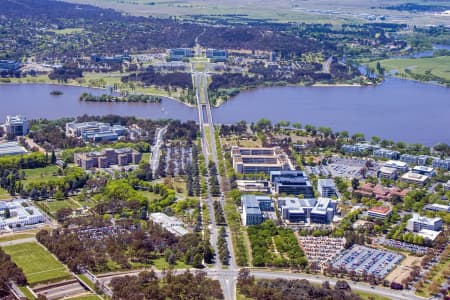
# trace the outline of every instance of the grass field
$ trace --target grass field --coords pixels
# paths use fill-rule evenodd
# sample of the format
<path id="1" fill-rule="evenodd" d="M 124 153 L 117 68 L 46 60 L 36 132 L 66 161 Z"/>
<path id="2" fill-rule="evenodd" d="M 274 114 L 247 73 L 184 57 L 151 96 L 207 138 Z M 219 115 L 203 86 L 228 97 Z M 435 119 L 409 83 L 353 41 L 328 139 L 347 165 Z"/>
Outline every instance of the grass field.
<path id="1" fill-rule="evenodd" d="M 402 76 L 403 73 L 406 77 L 410 77 L 406 72 L 405 74 L 405 69 L 409 69 L 414 73 L 421 74 L 425 74 L 426 71 L 431 71 L 431 74 L 445 79 L 450 81 L 450 56 L 443 56 L 439 57 L 422 58 L 410 59 L 388 59 L 379 61 L 381 65 L 385 70 L 390 71 L 394 71 L 398 72 L 398 76 Z M 370 67 L 375 68 L 377 62 L 373 62 L 369 64 Z"/>
<path id="2" fill-rule="evenodd" d="M 163 257 L 161 258 L 160 258 L 153 260 L 153 266 L 158 269 L 161 270 L 165 269 L 169 269 L 170 266 L 166 261 L 164 257 Z M 174 266 L 171 266 L 175 269 L 185 269 L 190 267 L 183 262 L 178 260 Z"/>
<path id="3" fill-rule="evenodd" d="M 25 243 L 16 245 L 3 247 L 4 251 L 11 256 L 12 260 L 22 269 L 28 281 L 31 286 L 41 283 L 52 282 L 57 282 L 64 279 L 70 278 L 71 276 L 65 266 L 58 261 L 43 247 L 37 243 Z"/>
<path id="4" fill-rule="evenodd" d="M 45 181 L 52 177 L 56 177 L 57 175 L 58 167 L 53 165 L 47 167 L 32 169 L 24 169 L 25 174 L 25 178 L 24 182 L 27 183 L 37 183 Z"/>
<path id="5" fill-rule="evenodd" d="M 11 199 L 11 198 L 10 194 L 5 190 L 6 189 L 0 188 L 0 201 L 3 200 L 7 200 Z"/>
<path id="6" fill-rule="evenodd" d="M 332 0 L 298 1 L 291 1 L 285 0 L 273 1 L 268 4 L 267 0 L 251 0 L 247 1 L 233 0 L 222 1 L 208 0 L 153 0 L 143 0 L 67 0 L 71 2 L 89 4 L 114 9 L 134 15 L 163 17 L 176 16 L 183 18 L 188 18 L 194 15 L 214 16 L 218 19 L 228 19 L 235 22 L 245 22 L 246 18 L 263 19 L 282 22 L 329 23 L 334 24 L 368 22 L 367 15 L 384 15 L 390 22 L 401 23 L 407 23 L 416 25 L 447 24 L 446 16 L 420 12 L 412 14 L 406 11 L 398 11 L 382 9 L 380 3 L 362 0 L 352 0 L 342 1 L 338 4 Z M 405 2 L 401 0 L 392 0 L 388 3 L 394 5 Z M 415 0 L 414 3 L 421 4 L 428 4 L 427 0 Z M 241 14 L 242 20 L 236 16 Z"/>
<path id="7" fill-rule="evenodd" d="M 18 288 L 22 291 L 22 293 L 28 298 L 26 299 L 30 299 L 32 300 L 36 299 L 28 288 L 24 286 L 22 286 Z"/>
<path id="8" fill-rule="evenodd" d="M 64 200 L 57 200 L 41 202 L 40 203 L 48 208 L 51 213 L 55 212 L 62 208 L 69 208 L 76 209 L 81 207 L 71 199 L 66 199 Z"/>
<path id="9" fill-rule="evenodd" d="M 376 294 L 359 291 L 355 290 L 352 290 L 352 292 L 360 296 L 362 299 L 367 300 L 389 300 L 391 299 L 383 296 L 381 296 Z"/>

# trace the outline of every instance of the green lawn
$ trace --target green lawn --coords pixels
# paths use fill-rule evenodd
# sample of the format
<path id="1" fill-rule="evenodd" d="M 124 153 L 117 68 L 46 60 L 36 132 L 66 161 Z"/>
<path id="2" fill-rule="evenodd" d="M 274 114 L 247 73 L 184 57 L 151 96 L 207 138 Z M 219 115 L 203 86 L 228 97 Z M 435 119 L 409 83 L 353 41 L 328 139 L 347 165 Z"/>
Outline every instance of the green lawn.
<path id="1" fill-rule="evenodd" d="M 19 288 L 22 292 L 27 298 L 27 299 L 31 299 L 32 300 L 36 299 L 28 288 L 24 286 L 20 286 Z"/>
<path id="2" fill-rule="evenodd" d="M 163 257 L 153 260 L 153 266 L 158 269 L 161 270 L 165 269 L 169 269 L 170 266 L 166 261 L 164 257 Z M 184 262 L 177 260 L 176 264 L 173 266 L 171 266 L 175 269 L 186 269 L 192 266 L 187 266 Z"/>
<path id="3" fill-rule="evenodd" d="M 53 165 L 42 168 L 30 169 L 24 169 L 25 175 L 25 183 L 38 183 L 43 181 L 47 181 L 49 178 L 58 176 L 57 175 L 58 167 Z"/>
<path id="4" fill-rule="evenodd" d="M 95 287 L 92 281 L 85 275 L 83 274 L 78 275 L 78 277 L 87 285 L 92 289 L 95 289 Z"/>
<path id="5" fill-rule="evenodd" d="M 58 261 L 43 247 L 37 243 L 24 243 L 11 246 L 3 247 L 3 250 L 10 255 L 12 260 L 22 269 L 30 285 L 35 285 L 39 283 L 56 282 L 72 277 L 65 266 Z"/>
<path id="6" fill-rule="evenodd" d="M 9 193 L 4 189 L 0 187 L 0 201 L 3 200 L 7 200 L 11 199 L 11 197 Z"/>
<path id="7" fill-rule="evenodd" d="M 39 202 L 48 208 L 50 212 L 57 212 L 59 209 L 64 208 L 69 208 L 76 209 L 81 207 L 71 199 L 64 199 L 66 200 L 62 200 L 44 201 Z"/>
<path id="8" fill-rule="evenodd" d="M 352 290 L 352 292 L 358 295 L 363 299 L 367 300 L 371 299 L 372 300 L 390 300 L 390 298 L 375 294 L 371 293 L 364 292 L 355 290 Z"/>
<path id="9" fill-rule="evenodd" d="M 390 71 L 396 70 L 399 74 L 400 77 L 402 73 L 407 76 L 409 75 L 405 73 L 405 69 L 408 69 L 417 74 L 423 74 L 429 70 L 434 75 L 445 79 L 450 81 L 450 56 L 443 56 L 439 57 L 422 58 L 412 59 L 388 59 L 379 61 L 381 65 L 385 70 Z M 375 68 L 377 62 L 373 62 L 368 65 Z"/>
<path id="10" fill-rule="evenodd" d="M 157 194 L 153 192 L 143 191 L 138 192 L 147 198 L 149 202 L 159 199 L 160 199 L 160 195 Z"/>

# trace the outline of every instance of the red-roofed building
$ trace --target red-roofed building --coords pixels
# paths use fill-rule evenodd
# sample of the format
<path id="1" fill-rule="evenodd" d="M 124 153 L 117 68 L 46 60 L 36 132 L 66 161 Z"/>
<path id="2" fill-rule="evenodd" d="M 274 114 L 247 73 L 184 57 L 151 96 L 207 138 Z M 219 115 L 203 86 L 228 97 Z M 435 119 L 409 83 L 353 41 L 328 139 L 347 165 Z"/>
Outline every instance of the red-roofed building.
<path id="1" fill-rule="evenodd" d="M 375 207 L 371 208 L 368 212 L 369 217 L 384 219 L 385 218 L 391 214 L 392 210 L 390 207 L 383 206 L 381 207 Z"/>

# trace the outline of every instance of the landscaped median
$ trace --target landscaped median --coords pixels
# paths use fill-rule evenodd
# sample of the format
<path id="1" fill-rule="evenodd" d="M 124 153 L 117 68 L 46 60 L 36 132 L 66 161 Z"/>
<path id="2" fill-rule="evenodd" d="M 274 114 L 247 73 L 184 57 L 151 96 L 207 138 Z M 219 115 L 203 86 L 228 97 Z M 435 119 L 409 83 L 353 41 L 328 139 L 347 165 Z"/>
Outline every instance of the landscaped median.
<path id="1" fill-rule="evenodd" d="M 66 267 L 57 260 L 42 246 L 35 242 L 24 243 L 3 247 L 4 252 L 11 256 L 12 261 L 20 267 L 25 275 L 30 286 L 34 286 L 38 284 L 43 284 L 56 282 L 71 278 L 72 277 Z"/>

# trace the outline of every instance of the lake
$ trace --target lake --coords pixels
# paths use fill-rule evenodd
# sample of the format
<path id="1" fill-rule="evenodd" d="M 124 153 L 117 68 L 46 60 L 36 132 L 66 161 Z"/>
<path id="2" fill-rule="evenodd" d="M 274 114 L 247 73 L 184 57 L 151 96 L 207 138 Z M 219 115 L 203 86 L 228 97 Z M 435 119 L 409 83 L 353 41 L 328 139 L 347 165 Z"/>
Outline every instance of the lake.
<path id="1" fill-rule="evenodd" d="M 405 80 L 390 78 L 381 85 L 374 87 L 282 87 L 264 88 L 243 92 L 220 107 L 213 109 L 214 123 L 230 123 L 239 121 L 256 122 L 261 118 L 267 118 L 274 122 L 284 120 L 319 126 L 327 126 L 339 131 L 347 130 L 351 133 L 363 132 L 368 138 L 373 135 L 392 140 L 431 145 L 441 142 L 450 143 L 450 89 L 444 87 Z M 137 117 L 154 119 L 167 118 L 186 120 L 197 120 L 197 110 L 171 99 L 163 98 L 162 103 L 105 103 L 83 102 L 78 100 L 79 95 L 85 91 L 99 96 L 104 90 L 79 87 L 46 85 L 42 84 L 1 84 L 0 89 L 0 120 L 4 120 L 7 114 L 22 114 L 32 118 L 45 118 L 54 119 L 64 117 L 74 117 L 84 114 L 97 115 L 116 114 L 125 116 L 132 115 Z M 64 94 L 60 96 L 53 96 L 49 94 L 54 89 L 61 90 Z"/>
<path id="2" fill-rule="evenodd" d="M 2 109 L 0 111 L 0 122 L 2 122 L 8 114 L 21 114 L 31 118 L 42 118 L 55 119 L 63 117 L 76 117 L 84 114 L 95 115 L 102 115 L 113 114 L 125 116 L 134 116 L 142 118 L 163 119 L 170 118 L 184 120 L 195 119 L 197 115 L 195 108 L 191 108 L 179 102 L 163 97 L 161 103 L 118 103 L 86 102 L 77 100 L 84 91 L 96 95 L 106 94 L 107 90 L 72 86 L 67 86 L 43 84 L 0 84 L 0 104 Z M 57 96 L 49 95 L 52 90 L 58 90 L 63 92 L 63 95 Z"/>

